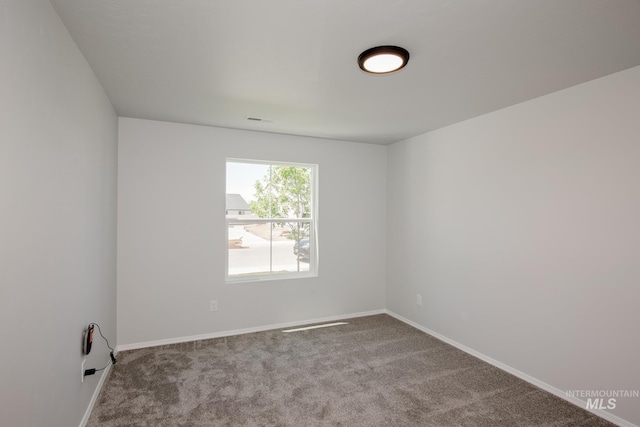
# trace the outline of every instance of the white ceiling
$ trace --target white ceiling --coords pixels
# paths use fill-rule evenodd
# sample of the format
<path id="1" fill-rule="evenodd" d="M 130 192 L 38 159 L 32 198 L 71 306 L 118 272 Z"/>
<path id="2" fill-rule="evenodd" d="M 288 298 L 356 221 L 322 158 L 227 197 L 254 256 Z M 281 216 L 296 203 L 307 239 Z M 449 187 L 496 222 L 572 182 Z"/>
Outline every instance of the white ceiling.
<path id="1" fill-rule="evenodd" d="M 391 143 L 640 64 L 640 0 L 186 0 L 50 0 L 99 79 L 120 116 L 385 144 Z M 364 49 L 385 44 L 401 45 L 412 54 L 408 66 L 396 73 L 382 76 L 368 75 L 359 69 L 355 59 Z M 247 117 L 264 118 L 263 122 L 248 121 Z"/>

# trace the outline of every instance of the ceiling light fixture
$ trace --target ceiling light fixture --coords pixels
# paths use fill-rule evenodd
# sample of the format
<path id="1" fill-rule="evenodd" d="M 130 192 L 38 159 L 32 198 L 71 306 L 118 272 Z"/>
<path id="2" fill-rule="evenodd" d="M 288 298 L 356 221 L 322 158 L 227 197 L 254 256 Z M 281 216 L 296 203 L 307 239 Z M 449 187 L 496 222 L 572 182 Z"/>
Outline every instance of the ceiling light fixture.
<path id="1" fill-rule="evenodd" d="M 358 60 L 358 64 L 361 69 L 366 72 L 376 74 L 385 74 L 397 71 L 404 67 L 408 62 L 410 56 L 408 51 L 403 48 L 395 46 L 379 46 L 368 49 L 359 55 Z"/>

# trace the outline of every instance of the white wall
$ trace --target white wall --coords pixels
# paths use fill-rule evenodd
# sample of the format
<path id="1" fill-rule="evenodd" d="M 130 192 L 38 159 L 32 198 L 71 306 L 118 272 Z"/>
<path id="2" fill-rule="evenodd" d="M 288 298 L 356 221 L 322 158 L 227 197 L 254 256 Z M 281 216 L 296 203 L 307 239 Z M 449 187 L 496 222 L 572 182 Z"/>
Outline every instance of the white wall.
<path id="1" fill-rule="evenodd" d="M 640 66 L 395 144 L 389 148 L 388 172 L 389 234 L 387 308 L 421 325 L 561 390 L 639 390 L 640 371 L 638 367 L 640 311 L 640 90 Z M 640 425 L 640 400 L 619 398 L 613 414 Z M 416 294 L 422 294 L 423 306 L 416 305 Z"/>
<path id="2" fill-rule="evenodd" d="M 640 283 L 640 167 L 640 122 L 640 67 L 626 71 L 390 146 L 387 190 L 387 147 L 120 118 L 118 268 L 118 344 L 128 344 L 381 309 L 386 308 L 562 390 L 636 390 L 640 383 L 637 366 Z M 80 384 L 80 334 L 88 322 L 99 322 L 112 343 L 116 342 L 115 250 L 116 246 L 116 117 L 105 94 L 49 3 L 43 0 L 3 0 L 0 9 L 0 334 L 3 348 L 0 366 L 0 425 L 78 425 L 99 379 L 97 375 Z M 320 273 L 319 278 L 224 285 L 224 158 L 228 157 L 320 163 Z M 619 399 L 614 414 L 640 425 L 638 400 Z M 109 359 L 99 338 L 86 367 L 102 367 Z M 208 300 L 219 300 L 219 312 L 209 313 Z M 424 306 L 415 305 L 415 294 L 423 295 Z"/>
<path id="3" fill-rule="evenodd" d="M 386 147 L 373 145 L 124 118 L 120 118 L 119 137 L 118 276 L 118 329 L 119 345 L 126 345 L 383 309 L 385 303 L 386 257 Z M 320 269 L 318 278 L 296 279 L 255 283 L 225 284 L 225 161 L 227 157 L 319 164 L 319 233 Z M 209 300 L 218 300 L 218 312 L 209 312 Z"/>
<path id="4" fill-rule="evenodd" d="M 80 384 L 82 330 L 90 322 L 98 322 L 112 342 L 116 341 L 115 276 L 117 118 L 100 85 L 48 1 L 44 0 L 2 0 L 0 10 L 0 333 L 2 339 L 0 357 L 0 426 L 78 426 L 98 383 L 99 374 Z M 96 339 L 95 349 L 88 358 L 87 367 L 103 367 L 109 359 L 103 343 Z"/>

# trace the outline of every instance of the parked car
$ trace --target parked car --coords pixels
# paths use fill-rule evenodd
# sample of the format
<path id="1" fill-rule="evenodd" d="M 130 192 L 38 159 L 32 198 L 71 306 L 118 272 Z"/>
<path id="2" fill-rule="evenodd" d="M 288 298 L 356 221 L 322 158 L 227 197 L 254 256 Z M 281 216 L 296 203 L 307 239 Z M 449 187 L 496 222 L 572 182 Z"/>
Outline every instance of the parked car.
<path id="1" fill-rule="evenodd" d="M 310 239 L 306 238 L 295 242 L 293 249 L 293 253 L 297 255 L 301 259 L 309 259 L 310 255 Z"/>

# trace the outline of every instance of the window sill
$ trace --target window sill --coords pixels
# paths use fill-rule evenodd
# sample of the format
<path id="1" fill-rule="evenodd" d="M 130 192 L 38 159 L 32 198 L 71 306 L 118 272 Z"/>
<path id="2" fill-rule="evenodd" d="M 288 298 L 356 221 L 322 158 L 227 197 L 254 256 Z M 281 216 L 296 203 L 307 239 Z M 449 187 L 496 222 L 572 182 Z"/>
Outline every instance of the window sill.
<path id="1" fill-rule="evenodd" d="M 315 272 L 310 272 L 306 273 L 297 273 L 279 274 L 275 273 L 271 274 L 260 274 L 241 276 L 233 276 L 225 278 L 225 284 L 250 283 L 273 281 L 289 280 L 296 279 L 304 279 L 318 277 L 318 274 Z"/>

